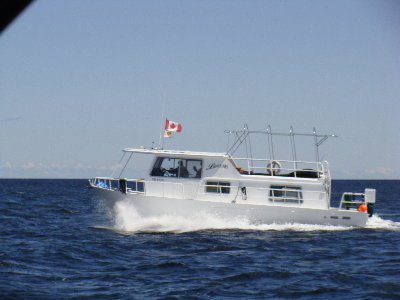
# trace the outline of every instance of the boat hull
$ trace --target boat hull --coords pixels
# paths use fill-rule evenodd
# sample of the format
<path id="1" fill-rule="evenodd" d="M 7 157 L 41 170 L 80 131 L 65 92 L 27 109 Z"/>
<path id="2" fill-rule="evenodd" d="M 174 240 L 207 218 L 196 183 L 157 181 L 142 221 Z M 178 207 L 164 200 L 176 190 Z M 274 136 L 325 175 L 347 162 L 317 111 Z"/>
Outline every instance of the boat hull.
<path id="1" fill-rule="evenodd" d="M 108 207 L 113 208 L 117 201 L 126 200 L 134 206 L 140 216 L 145 217 L 153 217 L 169 215 L 176 216 L 188 217 L 200 212 L 224 219 L 243 218 L 247 219 L 252 224 L 282 224 L 293 223 L 308 224 L 346 226 L 360 227 L 365 226 L 368 219 L 368 214 L 352 210 L 340 210 L 336 208 L 322 209 L 301 208 L 295 207 L 233 203 L 188 199 L 165 198 L 152 196 L 148 196 L 141 194 L 124 194 L 118 191 L 96 188 L 98 195 L 105 200 Z"/>

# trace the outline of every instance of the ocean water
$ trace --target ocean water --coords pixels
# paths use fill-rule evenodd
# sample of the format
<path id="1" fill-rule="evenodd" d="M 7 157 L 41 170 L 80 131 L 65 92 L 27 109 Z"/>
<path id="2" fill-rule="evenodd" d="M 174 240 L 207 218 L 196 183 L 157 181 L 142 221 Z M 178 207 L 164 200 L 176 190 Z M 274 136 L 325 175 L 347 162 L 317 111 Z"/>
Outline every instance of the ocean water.
<path id="1" fill-rule="evenodd" d="M 201 214 L 186 218 L 175 218 L 168 216 L 160 218 L 141 218 L 129 203 L 120 202 L 113 211 L 107 210 L 102 202 L 88 186 L 86 180 L 0 180 L 0 299 L 264 299 L 400 299 L 400 181 L 333 181 L 334 202 L 338 202 L 342 191 L 353 191 L 362 192 L 365 187 L 377 188 L 376 214 L 370 219 L 366 228 L 350 228 L 327 226 L 290 224 L 282 225 L 251 225 L 245 220 L 221 220 Z"/>

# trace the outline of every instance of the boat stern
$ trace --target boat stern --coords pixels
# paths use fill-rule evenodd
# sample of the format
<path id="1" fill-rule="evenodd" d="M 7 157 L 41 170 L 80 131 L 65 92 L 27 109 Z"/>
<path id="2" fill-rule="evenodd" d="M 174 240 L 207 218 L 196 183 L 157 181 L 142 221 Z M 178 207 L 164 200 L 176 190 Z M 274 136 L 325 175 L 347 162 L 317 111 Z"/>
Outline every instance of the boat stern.
<path id="1" fill-rule="evenodd" d="M 347 192 L 343 193 L 342 197 L 340 202 L 339 209 L 344 210 L 356 210 L 363 213 L 368 213 L 369 218 L 373 215 L 375 206 L 376 198 L 376 190 L 368 188 L 364 190 L 364 193 L 359 193 Z"/>
<path id="2" fill-rule="evenodd" d="M 373 215 L 375 206 L 376 198 L 376 190 L 367 188 L 364 192 L 364 199 L 366 203 L 367 207 L 367 211 L 370 218 Z"/>

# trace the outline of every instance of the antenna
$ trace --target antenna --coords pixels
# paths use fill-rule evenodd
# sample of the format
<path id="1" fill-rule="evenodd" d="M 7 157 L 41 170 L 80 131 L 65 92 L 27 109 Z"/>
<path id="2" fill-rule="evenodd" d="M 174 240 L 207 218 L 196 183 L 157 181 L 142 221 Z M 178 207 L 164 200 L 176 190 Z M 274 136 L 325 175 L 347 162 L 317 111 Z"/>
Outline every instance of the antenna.
<path id="1" fill-rule="evenodd" d="M 164 120 L 165 118 L 165 122 L 161 121 L 160 132 L 158 147 L 158 149 L 163 149 L 164 136 L 163 133 L 166 120 L 165 115 L 165 109 L 166 105 L 165 97 L 165 93 L 163 93 L 163 105 L 161 115 L 161 120 Z"/>

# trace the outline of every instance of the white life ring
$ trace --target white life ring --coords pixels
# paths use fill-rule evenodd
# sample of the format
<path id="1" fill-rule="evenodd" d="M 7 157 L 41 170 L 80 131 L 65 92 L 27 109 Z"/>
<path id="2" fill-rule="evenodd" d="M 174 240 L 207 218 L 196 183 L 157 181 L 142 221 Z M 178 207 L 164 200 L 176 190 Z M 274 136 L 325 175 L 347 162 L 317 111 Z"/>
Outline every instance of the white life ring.
<path id="1" fill-rule="evenodd" d="M 267 166 L 267 172 L 271 175 L 278 175 L 280 172 L 282 167 L 280 163 L 278 161 L 274 160 L 272 160 Z"/>

